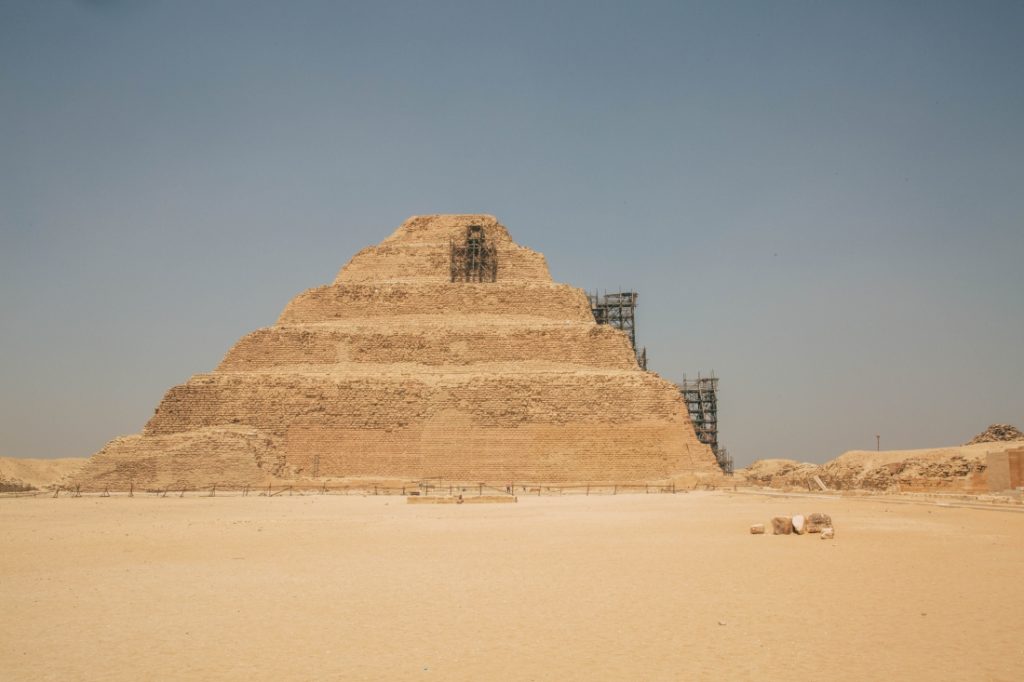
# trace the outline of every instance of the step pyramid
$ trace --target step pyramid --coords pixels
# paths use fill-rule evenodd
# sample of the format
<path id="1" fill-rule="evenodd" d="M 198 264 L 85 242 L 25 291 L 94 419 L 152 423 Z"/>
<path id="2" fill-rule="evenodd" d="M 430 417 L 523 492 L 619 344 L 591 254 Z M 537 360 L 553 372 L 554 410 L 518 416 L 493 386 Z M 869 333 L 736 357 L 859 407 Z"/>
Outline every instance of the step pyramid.
<path id="1" fill-rule="evenodd" d="M 584 291 L 552 281 L 543 255 L 513 242 L 505 227 L 490 215 L 413 216 L 380 244 L 357 253 L 331 284 L 302 292 L 287 305 L 275 325 L 249 333 L 233 346 L 216 369 L 170 389 L 141 433 L 114 439 L 90 459 L 80 477 L 83 484 L 108 488 L 264 484 L 268 481 L 385 480 L 415 481 L 433 478 L 501 484 L 511 481 L 553 483 L 668 481 L 685 474 L 718 473 L 713 453 L 697 439 L 676 386 L 639 368 L 628 337 L 617 329 L 595 323 Z"/>

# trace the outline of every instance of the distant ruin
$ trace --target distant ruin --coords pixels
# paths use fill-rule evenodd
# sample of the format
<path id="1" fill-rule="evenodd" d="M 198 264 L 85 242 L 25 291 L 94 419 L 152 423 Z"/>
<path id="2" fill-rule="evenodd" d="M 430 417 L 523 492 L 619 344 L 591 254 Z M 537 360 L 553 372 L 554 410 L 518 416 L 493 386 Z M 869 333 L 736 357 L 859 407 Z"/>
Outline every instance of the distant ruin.
<path id="1" fill-rule="evenodd" d="M 380 244 L 357 253 L 331 284 L 302 292 L 288 304 L 275 325 L 254 331 L 235 344 L 216 369 L 170 389 L 140 434 L 115 439 L 93 456 L 80 475 L 81 484 L 104 488 L 258 484 L 275 481 L 443 479 L 500 483 L 516 480 L 540 483 L 661 481 L 721 473 L 710 448 L 698 440 L 677 387 L 640 367 L 630 339 L 623 331 L 596 323 L 584 291 L 552 282 L 544 256 L 514 243 L 503 225 L 489 215 L 439 215 L 412 217 Z"/>

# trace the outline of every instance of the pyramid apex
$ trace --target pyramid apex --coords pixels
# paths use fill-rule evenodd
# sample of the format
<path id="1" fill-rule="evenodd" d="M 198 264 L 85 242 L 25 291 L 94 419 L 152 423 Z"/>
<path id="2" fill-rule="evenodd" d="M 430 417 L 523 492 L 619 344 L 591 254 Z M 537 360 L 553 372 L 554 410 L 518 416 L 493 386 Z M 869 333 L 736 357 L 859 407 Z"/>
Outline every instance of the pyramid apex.
<path id="1" fill-rule="evenodd" d="M 446 242 L 450 239 L 462 237 L 468 227 L 476 225 L 484 228 L 489 239 L 496 241 L 511 241 L 508 231 L 495 216 L 487 214 L 434 214 L 410 216 L 381 244 L 395 242 Z"/>
<path id="2" fill-rule="evenodd" d="M 435 214 L 410 216 L 393 233 L 379 244 L 360 251 L 338 274 L 334 284 L 348 284 L 366 282 L 396 282 L 445 283 L 451 281 L 452 266 L 450 261 L 453 245 L 467 242 L 470 227 L 480 227 L 482 241 L 495 250 L 496 268 L 496 279 L 502 281 L 527 281 L 551 283 L 551 278 L 543 255 L 514 243 L 506 228 L 495 216 L 487 214 Z"/>

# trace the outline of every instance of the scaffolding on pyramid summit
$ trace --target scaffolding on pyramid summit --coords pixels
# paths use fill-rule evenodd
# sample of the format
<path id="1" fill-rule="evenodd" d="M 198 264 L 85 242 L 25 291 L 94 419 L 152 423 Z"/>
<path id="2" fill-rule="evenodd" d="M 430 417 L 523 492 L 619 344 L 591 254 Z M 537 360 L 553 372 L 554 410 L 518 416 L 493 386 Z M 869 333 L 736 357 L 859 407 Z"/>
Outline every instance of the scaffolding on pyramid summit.
<path id="1" fill-rule="evenodd" d="M 479 225 L 471 225 L 467 227 L 465 239 L 461 242 L 454 239 L 450 239 L 450 282 L 495 282 L 497 274 L 497 253 L 495 243 L 487 241 L 484 228 Z"/>

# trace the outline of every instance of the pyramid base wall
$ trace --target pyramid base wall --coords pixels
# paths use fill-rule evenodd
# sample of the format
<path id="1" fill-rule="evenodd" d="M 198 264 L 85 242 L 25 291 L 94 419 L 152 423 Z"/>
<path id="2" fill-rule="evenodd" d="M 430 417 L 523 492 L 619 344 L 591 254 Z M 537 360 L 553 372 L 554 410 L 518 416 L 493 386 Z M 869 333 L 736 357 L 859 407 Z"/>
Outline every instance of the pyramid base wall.
<path id="1" fill-rule="evenodd" d="M 93 486 L 194 486 L 259 484 L 265 481 L 371 478 L 416 481 L 435 478 L 473 482 L 504 483 L 516 480 L 545 484 L 665 481 L 692 472 L 720 472 L 709 448 L 696 439 L 677 389 L 648 372 L 589 371 L 509 375 L 420 375 L 419 379 L 394 373 L 363 377 L 301 374 L 202 374 L 169 392 L 141 436 L 116 439 L 93 458 L 80 477 Z"/>
<path id="2" fill-rule="evenodd" d="M 682 425 L 662 422 L 635 423 L 617 427 L 597 424 L 525 425 L 514 428 L 477 427 L 458 414 L 445 415 L 434 425 L 420 425 L 397 429 L 355 429 L 294 426 L 288 430 L 285 447 L 287 467 L 301 475 L 340 478 L 381 476 L 387 478 L 418 480 L 437 478 L 473 482 L 527 481 L 536 483 L 635 482 L 665 480 L 683 472 L 707 469 L 701 463 L 706 446 L 686 444 Z"/>
<path id="3" fill-rule="evenodd" d="M 135 435 L 116 438 L 94 455 L 71 482 L 85 490 L 158 490 L 172 488 L 204 488 L 212 486 L 237 487 L 262 484 L 280 478 L 276 475 L 284 473 L 274 440 L 255 429 L 229 428 L 209 428 L 167 435 Z"/>

